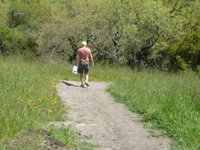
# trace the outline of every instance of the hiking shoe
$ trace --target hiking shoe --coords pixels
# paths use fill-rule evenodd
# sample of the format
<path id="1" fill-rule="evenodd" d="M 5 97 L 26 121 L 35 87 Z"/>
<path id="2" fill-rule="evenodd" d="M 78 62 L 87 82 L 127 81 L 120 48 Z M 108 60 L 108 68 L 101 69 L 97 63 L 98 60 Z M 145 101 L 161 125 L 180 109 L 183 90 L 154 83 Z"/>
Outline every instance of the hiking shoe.
<path id="1" fill-rule="evenodd" d="M 85 83 L 86 86 L 91 86 L 87 83 Z"/>
<path id="2" fill-rule="evenodd" d="M 82 83 L 80 87 L 84 88 L 84 83 L 83 85 Z"/>

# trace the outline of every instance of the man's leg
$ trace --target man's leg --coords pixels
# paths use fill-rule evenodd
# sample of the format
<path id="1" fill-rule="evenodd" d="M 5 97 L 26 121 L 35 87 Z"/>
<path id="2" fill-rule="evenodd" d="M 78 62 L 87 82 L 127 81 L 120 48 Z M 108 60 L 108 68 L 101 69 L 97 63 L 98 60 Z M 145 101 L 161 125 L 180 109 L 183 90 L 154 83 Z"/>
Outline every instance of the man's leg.
<path id="1" fill-rule="evenodd" d="M 80 77 L 81 87 L 85 88 L 84 87 L 84 78 L 83 71 L 84 73 L 83 69 L 83 65 L 80 61 L 78 69 L 78 73 L 80 73 Z"/>
<path id="2" fill-rule="evenodd" d="M 84 87 L 84 82 L 82 81 L 84 81 L 83 77 L 83 73 L 80 73 L 80 75 L 81 87 Z"/>
<path id="3" fill-rule="evenodd" d="M 86 66 L 85 75 L 85 85 L 88 86 L 90 85 L 88 83 L 89 79 L 89 73 L 88 75 L 89 71 L 89 62 Z"/>
<path id="4" fill-rule="evenodd" d="M 85 85 L 89 86 L 88 82 L 89 78 L 89 75 L 87 73 L 85 76 Z"/>
<path id="5" fill-rule="evenodd" d="M 85 82 L 88 83 L 89 75 L 87 73 L 85 76 Z"/>

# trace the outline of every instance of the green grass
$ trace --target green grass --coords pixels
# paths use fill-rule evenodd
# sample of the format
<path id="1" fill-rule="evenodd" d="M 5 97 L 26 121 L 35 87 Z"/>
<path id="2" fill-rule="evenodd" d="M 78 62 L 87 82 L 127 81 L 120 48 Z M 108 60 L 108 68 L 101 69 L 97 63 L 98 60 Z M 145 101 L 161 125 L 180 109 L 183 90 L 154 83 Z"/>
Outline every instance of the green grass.
<path id="1" fill-rule="evenodd" d="M 132 111 L 141 113 L 143 117 L 143 121 L 152 128 L 157 128 L 161 129 L 162 133 L 168 135 L 173 139 L 171 148 L 175 150 L 196 150 L 200 149 L 200 92 L 200 80 L 199 76 L 193 73 L 189 73 L 173 74 L 163 73 L 156 71 L 147 71 L 135 72 L 125 67 L 113 66 L 106 65 L 104 66 L 98 66 L 92 70 L 91 74 L 93 78 L 97 80 L 112 81 L 113 84 L 108 89 L 116 98 L 120 102 L 126 104 Z"/>
<path id="2" fill-rule="evenodd" d="M 0 113 L 1 111 L 0 120 L 0 145 L 1 149 L 9 149 L 7 146 L 9 142 L 16 139 L 20 141 L 15 147 L 15 149 L 27 149 L 27 145 L 29 145 L 29 149 L 39 149 L 37 143 L 39 139 L 44 139 L 48 137 L 36 134 L 35 136 L 41 138 L 35 138 L 29 141 L 29 136 L 27 136 L 27 130 L 31 128 L 39 130 L 39 129 L 43 129 L 51 131 L 53 129 L 47 129 L 49 121 L 61 121 L 67 118 L 62 117 L 67 110 L 59 98 L 56 94 L 56 87 L 59 81 L 67 77 L 71 76 L 70 78 L 76 77 L 71 72 L 71 65 L 51 61 L 44 63 L 39 62 L 35 61 L 28 62 L 23 60 L 19 58 L 12 57 L 6 58 L 0 57 L 0 88 L 1 86 L 0 95 Z M 68 147 L 82 147 L 79 143 L 73 132 L 68 132 L 63 130 L 62 132 L 55 132 L 51 135 L 54 137 L 62 137 L 60 138 Z M 34 139 L 34 142 L 30 142 L 33 140 Z"/>
<path id="3" fill-rule="evenodd" d="M 151 122 L 153 126 L 163 129 L 167 134 L 175 138 L 174 149 L 198 149 L 200 145 L 199 141 L 200 133 L 199 127 L 200 123 L 199 108 L 199 102 L 200 96 L 198 90 L 200 83 L 196 78 L 195 82 L 191 79 L 189 80 L 184 76 L 177 77 L 177 76 L 156 75 L 152 74 L 137 74 L 141 77 L 132 77 L 128 82 L 122 79 L 117 82 L 112 86 L 110 91 L 122 102 L 126 103 L 132 110 L 140 112 L 144 114 L 144 120 Z M 124 91 L 120 93 L 121 89 Z"/>
<path id="4" fill-rule="evenodd" d="M 1 59 L 0 64 L 0 85 L 1 89 L 0 94 L 0 107 L 1 111 L 0 126 L 0 138 L 5 137 L 5 136 L 9 137 L 14 135 L 22 129 L 32 124 L 38 124 L 38 122 L 47 122 L 51 120 L 58 120 L 62 117 L 59 116 L 64 112 L 64 108 L 61 102 L 56 95 L 55 87 L 58 81 L 62 76 L 59 75 L 63 73 L 57 68 L 61 66 L 52 63 L 47 65 L 46 64 L 34 63 L 25 63 L 17 59 L 13 60 Z"/>
<path id="5" fill-rule="evenodd" d="M 75 134 L 72 130 L 68 128 L 64 129 L 60 128 L 53 128 L 51 126 L 49 130 L 51 134 L 54 138 L 59 139 L 69 147 L 72 148 L 76 149 L 79 148 L 82 150 L 93 150 L 96 146 L 94 145 L 83 141 L 75 142 L 73 141 L 77 141 L 77 135 L 75 135 Z"/>
<path id="6" fill-rule="evenodd" d="M 124 103 L 133 111 L 143 114 L 143 120 L 152 128 L 157 128 L 161 129 L 162 133 L 172 137 L 173 141 L 172 145 L 172 149 L 179 150 L 196 150 L 200 149 L 200 92 L 200 77 L 192 73 L 175 74 L 171 74 L 163 73 L 156 71 L 150 71 L 134 72 L 127 68 L 112 67 L 108 66 L 104 66 L 102 70 L 101 66 L 99 69 L 94 69 L 92 76 L 96 76 L 97 79 L 108 81 L 112 81 L 114 83 L 109 87 L 109 91 L 116 97 L 118 101 Z"/>
<path id="7" fill-rule="evenodd" d="M 200 148 L 200 113 L 200 77 L 191 73 L 181 74 L 169 74 L 152 71 L 135 72 L 125 67 L 97 64 L 96 66 L 91 68 L 90 77 L 90 81 L 103 81 L 112 82 L 112 83 L 108 90 L 116 97 L 118 101 L 126 104 L 131 110 L 143 114 L 143 120 L 153 128 L 157 128 L 161 129 L 162 133 L 170 136 L 173 140 L 172 149 L 179 150 L 196 150 Z M 35 62 L 25 62 L 20 59 L 12 58 L 5 59 L 0 57 L 0 103 L 1 101 L 0 110 L 1 114 L 0 119 L 0 147 L 3 149 L 9 149 L 6 147 L 11 139 L 19 139 L 23 141 L 21 146 L 20 143 L 18 149 L 27 149 L 27 145 L 33 149 L 39 149 L 36 144 L 41 139 L 47 138 L 37 134 L 31 137 L 38 140 L 32 141 L 27 134 L 27 128 L 44 129 L 51 132 L 51 136 L 59 139 L 71 148 L 76 148 L 78 147 L 85 150 L 94 149 L 93 145 L 83 142 L 79 142 L 75 134 L 69 129 L 62 129 L 50 128 L 46 126 L 50 121 L 62 120 L 66 119 L 61 116 L 67 111 L 60 100 L 56 95 L 56 86 L 59 81 L 63 79 L 75 80 L 79 80 L 79 75 L 73 75 L 71 71 L 73 65 L 68 65 L 64 63 L 52 62 L 50 61 L 45 63 Z"/>

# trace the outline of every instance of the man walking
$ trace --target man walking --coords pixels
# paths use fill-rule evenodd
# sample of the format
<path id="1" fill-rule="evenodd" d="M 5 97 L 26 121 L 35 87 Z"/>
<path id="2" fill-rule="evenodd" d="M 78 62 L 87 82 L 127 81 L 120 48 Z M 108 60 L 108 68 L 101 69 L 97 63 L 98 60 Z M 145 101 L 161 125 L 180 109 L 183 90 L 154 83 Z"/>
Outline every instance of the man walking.
<path id="1" fill-rule="evenodd" d="M 78 68 L 78 73 L 80 73 L 80 75 L 81 87 L 84 88 L 84 85 L 89 86 L 88 82 L 89 78 L 89 74 L 88 76 L 89 70 L 89 64 L 90 60 L 92 62 L 92 66 L 94 66 L 93 56 L 92 55 L 91 51 L 87 46 L 87 42 L 85 41 L 82 42 L 82 47 L 78 49 L 76 59 L 76 65 L 77 63 L 79 67 Z"/>

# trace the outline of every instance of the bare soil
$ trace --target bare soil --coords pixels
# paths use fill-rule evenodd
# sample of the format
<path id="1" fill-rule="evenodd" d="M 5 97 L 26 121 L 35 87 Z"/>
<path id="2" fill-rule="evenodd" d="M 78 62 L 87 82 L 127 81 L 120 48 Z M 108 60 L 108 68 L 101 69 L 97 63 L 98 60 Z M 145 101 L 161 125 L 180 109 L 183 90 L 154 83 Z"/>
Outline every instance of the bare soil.
<path id="1" fill-rule="evenodd" d="M 52 124 L 59 126 L 69 126 L 73 127 L 83 140 L 98 145 L 97 150 L 166 150 L 170 149 L 170 140 L 168 137 L 160 136 L 159 132 L 155 132 L 153 135 L 148 129 L 144 128 L 144 126 L 139 120 L 141 119 L 141 115 L 129 111 L 127 107 L 124 105 L 115 101 L 111 94 L 109 94 L 106 90 L 110 83 L 100 82 L 90 82 L 90 87 L 80 88 L 80 82 L 70 81 L 64 81 L 57 86 L 58 94 L 69 109 L 68 115 L 69 119 L 62 123 L 58 122 Z"/>

